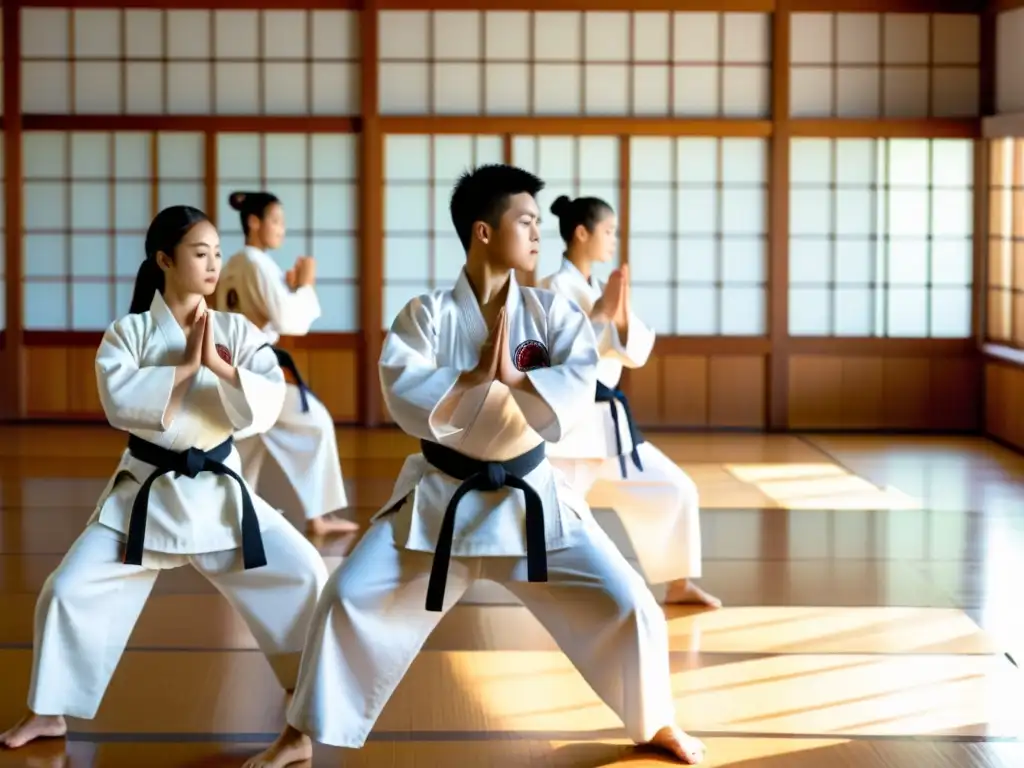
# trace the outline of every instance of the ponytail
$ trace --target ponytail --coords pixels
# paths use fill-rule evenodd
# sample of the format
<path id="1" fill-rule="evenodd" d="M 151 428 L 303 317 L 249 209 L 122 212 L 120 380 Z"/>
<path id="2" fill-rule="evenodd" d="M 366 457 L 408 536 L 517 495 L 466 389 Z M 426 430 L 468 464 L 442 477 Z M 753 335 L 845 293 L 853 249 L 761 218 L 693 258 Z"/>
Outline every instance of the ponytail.
<path id="1" fill-rule="evenodd" d="M 163 293 L 165 285 L 164 273 L 154 259 L 147 258 L 141 264 L 137 274 L 129 312 L 131 314 L 139 314 L 148 311 L 157 292 Z"/>

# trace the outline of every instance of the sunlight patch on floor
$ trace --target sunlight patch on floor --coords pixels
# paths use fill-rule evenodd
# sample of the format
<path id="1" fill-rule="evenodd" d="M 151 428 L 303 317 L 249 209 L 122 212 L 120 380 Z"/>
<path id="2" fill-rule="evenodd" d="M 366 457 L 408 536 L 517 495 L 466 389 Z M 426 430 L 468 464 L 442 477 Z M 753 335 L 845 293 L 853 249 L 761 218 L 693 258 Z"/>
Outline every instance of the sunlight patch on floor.
<path id="1" fill-rule="evenodd" d="M 792 464 L 757 463 L 753 464 L 723 464 L 727 472 L 740 481 L 752 485 L 784 509 L 923 509 L 923 501 L 891 486 L 879 487 L 833 463 Z"/>

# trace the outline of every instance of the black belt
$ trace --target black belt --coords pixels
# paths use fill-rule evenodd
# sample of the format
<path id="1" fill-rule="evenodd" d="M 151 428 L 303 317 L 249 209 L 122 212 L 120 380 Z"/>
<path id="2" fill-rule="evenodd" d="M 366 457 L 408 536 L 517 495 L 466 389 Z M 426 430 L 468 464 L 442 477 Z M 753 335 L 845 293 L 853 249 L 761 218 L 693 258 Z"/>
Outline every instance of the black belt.
<path id="1" fill-rule="evenodd" d="M 307 397 L 313 394 L 302 378 L 292 356 L 286 350 L 275 347 L 268 343 L 263 345 L 258 349 L 269 348 L 274 352 L 281 367 L 291 373 L 300 392 L 301 405 L 301 409 L 304 413 L 309 411 L 309 406 Z"/>
<path id="2" fill-rule="evenodd" d="M 451 556 L 457 507 L 464 496 L 471 491 L 496 491 L 504 487 L 515 488 L 522 491 L 525 497 L 525 518 L 528 578 L 529 582 L 544 582 L 548 581 L 545 530 L 542 502 L 538 492 L 522 479 L 543 462 L 546 454 L 544 442 L 524 454 L 504 462 L 490 462 L 477 460 L 436 443 L 421 440 L 421 449 L 424 457 L 431 466 L 450 477 L 463 481 L 451 498 L 447 506 L 436 546 L 426 597 L 426 610 L 438 612 L 442 610 L 449 563 Z"/>
<path id="3" fill-rule="evenodd" d="M 615 434 L 622 476 L 625 479 L 627 475 L 627 466 L 619 426 L 618 410 L 614 402 L 619 402 L 623 408 L 632 444 L 630 455 L 634 464 L 638 470 L 643 471 L 642 463 L 637 449 L 637 445 L 644 443 L 644 438 L 637 429 L 625 394 L 620 390 L 610 388 L 598 381 L 596 391 L 595 402 L 609 402 Z"/>
<path id="4" fill-rule="evenodd" d="M 242 479 L 222 462 L 231 454 L 233 443 L 231 438 L 208 451 L 191 448 L 183 452 L 176 452 L 161 447 L 130 434 L 128 442 L 128 448 L 132 456 L 138 460 L 156 467 L 155 471 L 143 482 L 134 500 L 128 530 L 124 559 L 124 564 L 141 565 L 145 541 L 145 534 L 151 486 L 157 478 L 172 472 L 194 479 L 200 472 L 210 472 L 232 478 L 240 485 L 242 499 L 242 517 L 241 526 L 243 561 L 245 569 L 259 568 L 267 564 L 258 520 L 251 497 Z"/>

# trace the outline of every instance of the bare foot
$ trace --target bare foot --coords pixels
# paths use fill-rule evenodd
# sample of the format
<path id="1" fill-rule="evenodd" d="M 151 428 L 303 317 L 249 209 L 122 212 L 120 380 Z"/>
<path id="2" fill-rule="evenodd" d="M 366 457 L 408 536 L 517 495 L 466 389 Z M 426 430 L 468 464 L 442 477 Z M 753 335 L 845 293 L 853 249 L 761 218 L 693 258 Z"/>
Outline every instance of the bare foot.
<path id="1" fill-rule="evenodd" d="M 706 747 L 702 741 L 687 734 L 676 726 L 672 725 L 664 727 L 656 733 L 650 742 L 650 745 L 671 754 L 681 762 L 685 764 L 695 765 L 701 763 L 704 757 Z"/>
<path id="2" fill-rule="evenodd" d="M 57 738 L 65 736 L 67 732 L 67 725 L 63 716 L 42 716 L 31 713 L 24 717 L 14 726 L 0 735 L 0 745 L 8 749 L 17 749 L 36 739 L 43 738 Z"/>
<path id="3" fill-rule="evenodd" d="M 312 535 L 325 535 L 351 533 L 359 530 L 360 526 L 355 522 L 340 518 L 333 517 L 332 515 L 325 515 L 318 518 L 314 518 L 307 521 L 307 530 Z"/>
<path id="4" fill-rule="evenodd" d="M 249 760 L 244 764 L 243 768 L 284 768 L 293 764 L 311 760 L 313 753 L 312 743 L 309 737 L 288 725 L 281 734 L 269 748 Z"/>
<path id="5" fill-rule="evenodd" d="M 665 598 L 665 603 L 678 604 L 693 604 L 702 605 L 714 609 L 721 608 L 722 604 L 721 600 L 709 594 L 688 579 L 680 579 L 669 583 Z"/>

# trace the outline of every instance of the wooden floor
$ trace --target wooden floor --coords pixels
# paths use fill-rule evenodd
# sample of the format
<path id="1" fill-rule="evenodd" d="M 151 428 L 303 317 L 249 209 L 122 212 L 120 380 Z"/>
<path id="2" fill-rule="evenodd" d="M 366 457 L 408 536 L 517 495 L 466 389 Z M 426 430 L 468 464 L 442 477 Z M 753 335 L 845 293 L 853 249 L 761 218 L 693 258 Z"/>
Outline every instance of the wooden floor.
<path id="1" fill-rule="evenodd" d="M 673 680 L 681 726 L 705 738 L 709 766 L 813 768 L 832 766 L 954 768 L 1024 766 L 1024 678 L 1011 658 L 1024 659 L 1024 617 L 1019 589 L 1024 573 L 1024 458 L 981 439 L 825 436 L 654 435 L 652 440 L 689 472 L 701 489 L 705 588 L 724 599 L 727 608 L 709 614 L 669 607 Z M 630 748 L 615 717 L 602 705 L 534 620 L 500 586 L 481 584 L 446 618 L 384 712 L 370 743 L 358 753 L 318 748 L 314 766 L 516 767 L 529 765 L 565 768 L 663 764 L 660 757 Z M 96 720 L 71 722 L 70 740 L 0 754 L 0 766 L 130 766 L 134 768 L 236 766 L 280 729 L 285 699 L 248 631 L 219 595 L 196 573 L 183 569 L 162 574 Z M 34 595 L 84 525 L 125 438 L 106 428 L 0 427 L 0 721 L 21 715 L 29 675 Z M 362 522 L 385 498 L 411 442 L 396 432 L 338 432 L 353 516 Z M 632 559 L 632 550 L 613 514 L 596 508 L 599 519 Z M 355 539 L 317 542 L 332 568 Z"/>

